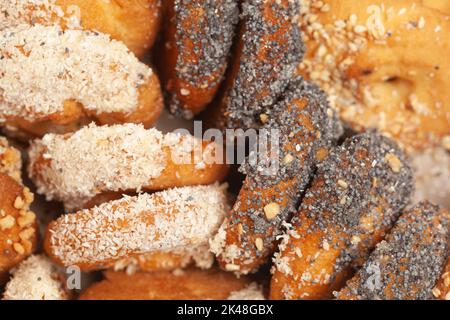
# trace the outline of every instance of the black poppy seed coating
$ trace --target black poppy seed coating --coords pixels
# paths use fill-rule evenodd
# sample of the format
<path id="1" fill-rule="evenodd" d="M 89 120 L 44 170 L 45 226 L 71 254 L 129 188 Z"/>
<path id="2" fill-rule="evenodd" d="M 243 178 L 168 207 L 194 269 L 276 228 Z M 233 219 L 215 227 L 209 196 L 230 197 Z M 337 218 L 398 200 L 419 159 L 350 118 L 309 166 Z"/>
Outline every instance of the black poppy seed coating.
<path id="1" fill-rule="evenodd" d="M 422 202 L 406 212 L 401 216 L 392 230 L 387 236 L 385 240 L 379 243 L 374 251 L 353 279 L 348 282 L 347 287 L 335 295 L 341 299 L 407 299 L 420 300 L 432 298 L 432 290 L 440 277 L 450 250 L 450 213 L 446 210 L 428 202 Z"/>
<path id="2" fill-rule="evenodd" d="M 239 6 L 237 0 L 174 0 L 174 9 L 175 13 L 174 22 L 176 26 L 175 42 L 178 49 L 178 53 L 177 62 L 175 67 L 176 75 L 179 79 L 188 83 L 193 87 L 204 89 L 216 87 L 223 79 L 227 64 L 229 55 L 233 40 L 235 28 L 239 19 Z M 192 117 L 187 109 L 182 106 L 178 98 L 176 93 L 168 92 L 167 97 L 171 112 L 188 118 Z M 188 29 L 183 26 L 192 22 L 198 20 L 195 29 Z M 186 40 L 193 44 L 194 48 L 186 48 L 187 43 Z M 190 55 L 192 50 L 196 58 L 195 61 Z"/>
<path id="3" fill-rule="evenodd" d="M 300 197 L 310 180 L 317 162 L 316 154 L 319 149 L 329 150 L 342 133 L 340 124 L 335 116 L 331 114 L 324 92 L 311 83 L 297 76 L 288 87 L 281 100 L 274 109 L 274 115 L 262 129 L 277 135 L 279 143 L 276 154 L 264 153 L 257 150 L 252 151 L 247 162 L 242 165 L 241 170 L 247 176 L 230 216 L 224 224 L 228 232 L 233 233 L 233 228 L 240 224 L 248 231 L 238 237 L 237 242 L 230 240 L 226 245 L 237 245 L 241 249 L 241 256 L 236 258 L 241 262 L 239 273 L 245 273 L 256 271 L 260 265 L 266 262 L 268 257 L 273 251 L 278 236 L 282 233 L 281 226 L 284 221 L 288 221 L 291 215 L 296 209 Z M 267 218 L 263 208 L 270 203 L 280 204 L 280 212 L 272 219 Z M 267 164 L 275 160 L 279 165 L 276 171 L 272 172 L 267 171 Z M 258 237 L 262 239 L 263 249 L 255 249 L 255 241 Z M 225 257 L 218 257 L 222 264 L 239 262 L 230 260 Z M 257 161 L 252 163 L 249 159 L 253 156 L 258 156 Z"/>
<path id="4" fill-rule="evenodd" d="M 224 94 L 221 104 L 222 116 L 218 120 L 217 126 L 221 128 L 255 128 L 260 127 L 261 123 L 259 119 L 260 114 L 270 112 L 270 108 L 275 104 L 287 87 L 290 81 L 295 76 L 297 64 L 303 59 L 304 47 L 298 22 L 300 11 L 300 1 L 282 0 L 245 0 L 242 5 L 241 23 L 243 32 L 241 36 L 242 52 L 235 63 L 239 63 L 239 69 L 232 83 Z M 267 19 L 268 11 L 266 7 L 270 7 L 274 19 Z M 281 35 L 273 36 L 281 31 Z M 275 37 L 271 40 L 267 40 L 271 36 Z"/>
<path id="5" fill-rule="evenodd" d="M 335 147 L 324 161 L 320 162 L 313 180 L 302 200 L 299 210 L 291 220 L 291 225 L 280 246 L 280 251 L 274 259 L 275 265 L 274 274 L 271 286 L 271 297 L 276 298 L 300 298 L 329 299 L 335 289 L 342 287 L 352 267 L 362 263 L 376 244 L 392 226 L 409 199 L 413 188 L 412 172 L 398 146 L 391 140 L 373 131 L 370 131 L 348 139 L 340 146 Z"/>
<path id="6" fill-rule="evenodd" d="M 308 232 L 312 233 L 317 230 L 324 231 L 327 235 L 327 230 L 331 225 L 343 235 L 341 240 L 345 243 L 345 248 L 336 262 L 335 270 L 337 274 L 352 261 L 363 258 L 367 255 L 372 241 L 372 237 L 363 237 L 369 233 L 361 224 L 362 216 L 373 217 L 377 224 L 373 225 L 374 230 L 389 230 L 398 217 L 401 211 L 406 205 L 412 193 L 413 187 L 413 175 L 405 157 L 395 142 L 373 131 L 370 131 L 347 139 L 344 143 L 333 150 L 327 160 L 319 164 L 316 179 L 320 179 L 324 182 L 319 189 L 310 188 L 305 195 L 305 199 L 313 199 L 313 202 L 305 201 L 301 204 L 299 215 L 304 215 L 310 219 L 312 223 Z M 398 172 L 395 172 L 388 160 L 387 155 L 393 155 L 400 161 L 401 165 Z M 357 245 L 351 244 L 353 237 L 360 237 L 364 242 Z M 343 181 L 348 185 L 347 189 L 339 186 L 339 180 Z M 299 219 L 296 215 L 291 222 L 295 225 Z M 382 207 L 382 216 L 376 211 L 378 207 Z M 330 244 L 336 243 L 332 238 L 328 238 Z M 361 251 L 361 246 L 368 249 Z"/>

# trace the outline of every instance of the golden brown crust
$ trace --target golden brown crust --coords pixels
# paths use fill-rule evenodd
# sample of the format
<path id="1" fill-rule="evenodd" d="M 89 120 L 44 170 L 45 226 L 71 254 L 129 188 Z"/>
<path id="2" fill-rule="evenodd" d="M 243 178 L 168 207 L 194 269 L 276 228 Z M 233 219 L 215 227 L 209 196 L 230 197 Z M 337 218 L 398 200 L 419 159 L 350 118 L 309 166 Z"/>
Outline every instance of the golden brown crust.
<path id="1" fill-rule="evenodd" d="M 211 300 L 224 300 L 228 298 L 232 292 L 238 291 L 243 289 L 252 282 L 246 277 L 237 278 L 232 274 L 215 269 L 204 271 L 193 269 L 189 269 L 179 273 L 167 272 L 139 273 L 128 275 L 126 273 L 109 271 L 105 272 L 105 280 L 95 283 L 81 294 L 80 299 L 83 300 Z"/>
<path id="2" fill-rule="evenodd" d="M 330 96 L 332 106 L 338 109 L 342 118 L 357 130 L 361 130 L 374 127 L 396 139 L 407 147 L 422 149 L 434 145 L 439 145 L 450 133 L 449 121 L 450 117 L 450 95 L 449 91 L 450 65 L 446 56 L 441 53 L 447 51 L 450 45 L 450 25 L 448 4 L 429 1 L 392 0 L 336 1 L 326 0 L 319 3 L 311 0 L 302 0 L 303 5 L 302 28 L 308 51 L 304 61 L 300 66 L 300 73 L 322 87 Z"/>
<path id="3" fill-rule="evenodd" d="M 304 197 L 298 213 L 293 216 L 292 223 L 279 246 L 280 252 L 275 254 L 270 296 L 274 299 L 331 299 L 333 291 L 339 289 L 352 274 L 352 267 L 362 264 L 370 251 L 392 225 L 402 209 L 406 204 L 412 192 L 412 173 L 401 152 L 393 142 L 386 138 L 373 132 L 369 132 L 349 139 L 341 146 L 334 149 L 326 160 L 320 164 L 317 173 Z"/>
<path id="4" fill-rule="evenodd" d="M 97 31 L 108 34 L 114 39 L 124 42 L 130 50 L 140 58 L 144 57 L 152 47 L 159 31 L 162 18 L 161 7 L 161 0 L 113 0 L 109 1 L 99 0 L 33 0 L 6 0 L 10 2 L 4 8 L 8 14 L 5 19 L 8 25 L 24 23 L 49 25 L 57 22 L 64 28 L 81 28 L 88 30 Z"/>
<path id="5" fill-rule="evenodd" d="M 33 196 L 29 190 L 18 182 L 6 174 L 0 173 L 0 273 L 0 282 L 6 278 L 9 270 L 20 262 L 32 253 L 36 247 L 38 235 L 37 223 L 35 214 L 29 210 L 29 205 L 33 200 Z"/>
<path id="6" fill-rule="evenodd" d="M 174 113 L 189 118 L 203 110 L 213 99 L 220 85 L 227 66 L 228 56 L 231 47 L 234 34 L 234 28 L 237 22 L 239 13 L 237 0 L 198 0 L 194 1 L 172 0 L 167 2 L 167 11 L 165 33 L 165 39 L 160 57 L 160 69 L 164 87 L 168 92 L 168 102 L 170 110 Z"/>
<path id="7" fill-rule="evenodd" d="M 19 138 L 23 139 L 27 139 L 44 136 L 47 133 L 56 133 L 61 134 L 73 132 L 90 123 L 94 122 L 100 125 L 108 125 L 120 123 L 142 123 L 145 127 L 149 128 L 157 121 L 163 110 L 164 105 L 159 80 L 156 74 L 152 74 L 147 83 L 138 89 L 138 105 L 134 111 L 130 113 L 121 113 L 117 112 L 111 113 L 98 113 L 94 111 L 85 109 L 83 105 L 73 100 L 64 102 L 64 111 L 62 112 L 41 116 L 31 122 L 25 119 L 8 117 L 6 121 L 7 126 L 20 130 Z"/>

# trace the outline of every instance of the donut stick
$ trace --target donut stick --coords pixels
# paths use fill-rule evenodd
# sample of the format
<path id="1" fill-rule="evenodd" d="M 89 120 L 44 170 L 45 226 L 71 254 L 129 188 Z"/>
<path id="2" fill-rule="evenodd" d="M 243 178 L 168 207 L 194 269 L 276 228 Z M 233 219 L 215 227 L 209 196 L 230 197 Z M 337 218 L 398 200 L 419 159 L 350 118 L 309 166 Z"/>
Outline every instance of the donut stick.
<path id="1" fill-rule="evenodd" d="M 44 243 L 45 250 L 53 260 L 64 266 L 76 265 L 84 271 L 96 270 L 111 267 L 118 261 L 125 258 L 130 258 L 140 254 L 164 251 L 172 252 L 180 248 L 188 249 L 206 245 L 209 239 L 217 230 L 223 220 L 227 207 L 225 186 L 214 185 L 176 188 L 151 194 L 143 194 L 133 197 L 127 196 L 120 200 L 112 201 L 90 209 L 82 210 L 72 214 L 64 215 L 55 221 L 49 224 Z"/>
<path id="2" fill-rule="evenodd" d="M 58 132 L 63 133 L 75 130 L 79 127 L 92 121 L 102 124 L 122 123 L 126 122 L 141 123 L 148 127 L 159 117 L 163 107 L 162 96 L 157 76 L 149 67 L 139 62 L 122 43 L 112 40 L 106 35 L 95 32 L 76 30 L 63 30 L 57 26 L 46 27 L 38 25 L 32 27 L 21 26 L 0 30 L 0 53 L 3 58 L 0 62 L 0 120 L 4 125 L 18 128 L 32 136 L 41 136 L 48 132 Z"/>
<path id="3" fill-rule="evenodd" d="M 238 1 L 234 0 L 169 0 L 167 6 L 167 13 L 164 44 L 160 59 L 160 70 L 164 85 L 168 95 L 168 104 L 171 112 L 190 118 L 204 109 L 213 99 L 222 81 L 227 66 L 229 54 L 233 40 L 235 27 L 239 18 Z"/>
<path id="4" fill-rule="evenodd" d="M 140 272 L 131 275 L 121 272 L 105 271 L 105 280 L 95 283 L 84 291 L 80 296 L 80 300 L 225 300 L 233 293 L 244 289 L 252 283 L 250 279 L 245 277 L 236 278 L 233 274 L 224 272 L 217 269 L 213 269 L 205 271 L 193 269 L 189 269 L 181 272 L 173 272 L 167 271 L 147 273 Z"/>
<path id="5" fill-rule="evenodd" d="M 296 65 L 301 61 L 304 49 L 300 34 L 298 23 L 300 8 L 298 1 L 282 0 L 247 0 L 242 2 L 242 8 L 240 29 L 232 63 L 224 84 L 223 92 L 215 106 L 208 115 L 216 127 L 233 129 L 238 128 L 255 128 L 261 125 L 260 115 L 267 109 L 274 105 L 288 85 L 295 72 Z"/>
<path id="6" fill-rule="evenodd" d="M 41 24 L 47 26 L 57 24 L 64 29 L 80 29 L 103 32 L 110 35 L 114 39 L 121 41 L 135 54 L 139 57 L 143 57 L 153 45 L 159 30 L 162 16 L 161 11 L 161 0 L 135 0 L 131 1 L 121 0 L 106 1 L 102 0 L 0 0 L 0 6 L 2 10 L 0 14 L 0 30 L 25 23 L 30 25 Z"/>
<path id="7" fill-rule="evenodd" d="M 8 278 L 8 271 L 32 253 L 36 247 L 38 229 L 37 231 L 36 215 L 28 208 L 33 200 L 33 195 L 29 190 L 16 180 L 9 176 L 0 172 L 0 266 L 0 283 L 2 283 Z"/>
<path id="8" fill-rule="evenodd" d="M 319 164 L 317 173 L 304 197 L 299 210 L 292 219 L 290 228 L 282 237 L 279 252 L 275 254 L 270 296 L 273 299 L 326 299 L 332 297 L 332 292 L 341 288 L 352 274 L 352 267 L 361 265 L 374 246 L 382 239 L 408 201 L 413 189 L 412 172 L 401 152 L 393 141 L 374 132 L 369 132 L 346 139 L 342 146 L 336 147 L 325 161 Z"/>
<path id="9" fill-rule="evenodd" d="M 43 255 L 34 255 L 20 263 L 16 270 L 12 274 L 12 278 L 6 286 L 3 296 L 3 300 L 67 300 L 70 296 L 64 285 L 64 278 L 62 274 L 57 271 L 55 267 L 48 258 Z"/>
<path id="10" fill-rule="evenodd" d="M 284 94 L 283 100 L 276 105 L 277 114 L 270 119 L 264 128 L 271 136 L 268 140 L 279 140 L 279 146 L 269 146 L 270 152 L 254 151 L 241 169 L 246 177 L 234 206 L 211 243 L 211 249 L 215 253 L 222 268 L 229 271 L 244 274 L 255 271 L 266 262 L 276 246 L 277 238 L 282 232 L 282 224 L 290 218 L 290 214 L 295 210 L 301 195 L 309 181 L 316 163 L 326 157 L 333 142 L 339 135 L 339 127 L 332 113 L 328 113 L 328 108 L 325 95 L 317 87 L 299 78 L 293 82 Z M 252 157 L 257 161 L 251 164 Z M 264 138 L 260 134 L 260 141 Z"/>
<path id="11" fill-rule="evenodd" d="M 450 46 L 449 1 L 371 0 L 356 1 L 350 0 L 334 1 L 330 0 L 320 1 L 302 0 L 302 19 L 300 19 L 308 52 L 300 68 L 300 73 L 310 80 L 315 82 L 329 94 L 331 105 L 339 110 L 341 118 L 356 130 L 375 128 L 397 140 L 410 149 L 422 149 L 443 144 L 450 139 L 450 93 L 448 89 L 450 82 L 450 62 L 445 54 Z"/>
<path id="12" fill-rule="evenodd" d="M 164 134 L 155 129 L 146 129 L 141 125 L 129 124 L 109 126 L 98 126 L 91 124 L 70 135 L 47 134 L 42 140 L 34 140 L 29 151 L 30 164 L 28 169 L 30 177 L 38 187 L 38 193 L 45 194 L 48 200 L 62 201 L 69 210 L 88 207 L 89 201 L 100 203 L 95 197 L 105 198 L 102 193 L 113 193 L 120 194 L 129 191 L 143 190 L 150 191 L 180 186 L 208 184 L 223 180 L 227 173 L 227 167 L 222 158 L 216 160 L 216 156 L 221 156 L 222 149 L 218 150 L 219 145 L 212 142 L 203 141 L 192 136 L 173 133 Z M 113 197 L 113 195 L 106 195 L 106 199 Z"/>
<path id="13" fill-rule="evenodd" d="M 450 239 L 450 213 L 444 209 L 426 202 L 422 202 L 402 215 L 392 230 L 386 237 L 384 241 L 380 242 L 363 266 L 358 272 L 336 296 L 342 300 L 380 299 L 385 300 L 422 300 L 432 298 L 437 289 L 432 290 L 441 275 L 445 265 L 449 251 Z"/>

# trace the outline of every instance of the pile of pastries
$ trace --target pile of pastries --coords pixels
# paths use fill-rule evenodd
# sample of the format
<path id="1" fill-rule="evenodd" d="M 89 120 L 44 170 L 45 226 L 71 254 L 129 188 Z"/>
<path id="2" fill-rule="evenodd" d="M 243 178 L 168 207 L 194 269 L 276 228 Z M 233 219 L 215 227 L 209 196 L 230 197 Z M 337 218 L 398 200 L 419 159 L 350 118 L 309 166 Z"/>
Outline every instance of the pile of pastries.
<path id="1" fill-rule="evenodd" d="M 445 53 L 450 47 L 450 5 L 444 0 L 342 0 L 0 0 L 0 259 L 0 297 L 7 299 L 65 300 L 70 299 L 214 299 L 251 300 L 274 299 L 450 299 L 450 95 L 450 65 Z M 240 147 L 232 136 L 223 141 L 168 130 L 162 123 L 179 123 L 185 128 L 198 121 L 216 132 L 254 132 L 272 142 L 270 153 L 252 145 L 243 163 L 229 161 L 227 152 Z"/>

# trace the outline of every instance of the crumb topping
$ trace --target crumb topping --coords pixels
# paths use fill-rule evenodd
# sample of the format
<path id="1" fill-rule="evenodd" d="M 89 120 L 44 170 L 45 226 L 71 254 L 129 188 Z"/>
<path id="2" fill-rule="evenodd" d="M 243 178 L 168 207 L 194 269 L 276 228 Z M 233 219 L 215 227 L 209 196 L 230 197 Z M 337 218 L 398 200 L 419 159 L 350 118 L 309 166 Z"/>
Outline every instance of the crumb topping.
<path id="1" fill-rule="evenodd" d="M 3 298 L 5 300 L 64 300 L 68 299 L 68 295 L 64 288 L 63 279 L 61 275 L 57 271 L 55 267 L 48 258 L 42 255 L 33 255 L 18 265 L 16 270 L 12 272 L 12 278 L 8 283 L 5 290 Z"/>
<path id="2" fill-rule="evenodd" d="M 41 23 L 46 25 L 60 20 L 64 21 L 67 26 L 71 28 L 79 28 L 81 24 L 78 7 L 74 5 L 68 8 L 68 12 L 64 12 L 62 8 L 56 4 L 56 0 L 0 0 L 0 30 L 8 28 L 12 26 L 17 26 L 23 24 L 35 25 L 37 23 Z"/>
<path id="3" fill-rule="evenodd" d="M 87 111 L 100 114 L 113 112 L 132 113 L 138 106 L 138 89 L 152 76 L 152 70 L 132 55 L 123 43 L 110 39 L 107 35 L 96 32 L 77 30 L 63 30 L 58 26 L 48 26 L 36 25 L 31 27 L 27 26 L 12 27 L 0 31 L 0 68 L 2 72 L 0 78 L 0 118 L 19 117 L 30 121 L 64 111 L 64 103 L 68 101 L 76 101 L 82 104 Z"/>

